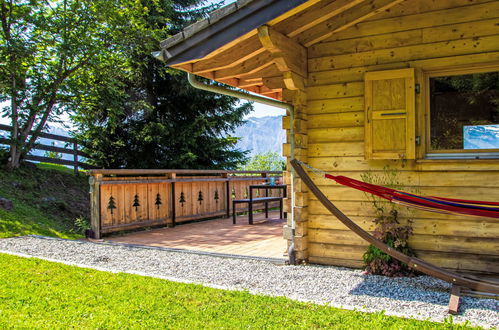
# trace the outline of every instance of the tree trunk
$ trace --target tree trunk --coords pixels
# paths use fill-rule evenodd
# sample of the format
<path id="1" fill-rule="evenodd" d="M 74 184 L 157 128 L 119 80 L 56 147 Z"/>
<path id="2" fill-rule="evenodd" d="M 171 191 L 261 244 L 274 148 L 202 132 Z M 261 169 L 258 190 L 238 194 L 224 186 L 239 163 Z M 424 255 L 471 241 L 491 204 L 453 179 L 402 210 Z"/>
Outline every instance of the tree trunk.
<path id="1" fill-rule="evenodd" d="M 20 160 L 22 155 L 19 149 L 11 149 L 11 151 L 8 164 L 7 164 L 9 169 L 15 169 L 19 167 L 20 165 Z"/>
<path id="2" fill-rule="evenodd" d="M 18 116 L 17 105 L 16 80 L 14 74 L 12 77 L 11 109 L 12 113 L 12 125 L 13 129 L 11 133 L 10 156 L 8 163 L 8 168 L 13 169 L 18 168 L 20 164 L 21 152 L 21 148 L 19 148 L 19 133 Z"/>

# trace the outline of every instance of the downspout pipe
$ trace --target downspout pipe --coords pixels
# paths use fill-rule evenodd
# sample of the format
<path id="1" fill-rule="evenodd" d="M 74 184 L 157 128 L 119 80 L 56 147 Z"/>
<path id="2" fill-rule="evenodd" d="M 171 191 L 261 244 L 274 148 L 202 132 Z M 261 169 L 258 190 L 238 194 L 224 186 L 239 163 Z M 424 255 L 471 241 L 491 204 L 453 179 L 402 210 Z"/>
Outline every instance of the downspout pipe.
<path id="1" fill-rule="evenodd" d="M 227 88 L 220 86 L 204 84 L 198 80 L 196 75 L 188 72 L 188 82 L 195 88 L 211 92 L 247 100 L 253 102 L 264 104 L 284 109 L 289 112 L 290 116 L 290 158 L 294 160 L 295 152 L 295 145 L 294 128 L 293 126 L 295 114 L 293 105 L 265 97 Z M 296 265 L 295 246 L 295 237 L 296 225 L 294 215 L 295 198 L 294 193 L 294 182 L 295 172 L 293 168 L 291 168 L 291 221 L 292 225 L 291 244 L 288 250 L 289 264 Z"/>

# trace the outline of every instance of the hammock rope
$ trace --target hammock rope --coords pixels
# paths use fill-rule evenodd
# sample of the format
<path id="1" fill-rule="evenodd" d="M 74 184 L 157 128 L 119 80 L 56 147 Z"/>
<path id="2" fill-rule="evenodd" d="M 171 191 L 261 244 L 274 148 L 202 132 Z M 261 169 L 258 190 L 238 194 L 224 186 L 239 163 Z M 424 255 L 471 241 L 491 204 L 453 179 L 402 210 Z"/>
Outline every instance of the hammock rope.
<path id="1" fill-rule="evenodd" d="M 457 214 L 486 217 L 499 218 L 499 203 L 495 202 L 457 199 L 429 196 L 422 196 L 382 186 L 371 184 L 343 176 L 335 176 L 300 161 L 297 161 L 317 176 L 333 180 L 339 184 L 353 188 L 382 198 L 401 205 L 438 213 Z"/>

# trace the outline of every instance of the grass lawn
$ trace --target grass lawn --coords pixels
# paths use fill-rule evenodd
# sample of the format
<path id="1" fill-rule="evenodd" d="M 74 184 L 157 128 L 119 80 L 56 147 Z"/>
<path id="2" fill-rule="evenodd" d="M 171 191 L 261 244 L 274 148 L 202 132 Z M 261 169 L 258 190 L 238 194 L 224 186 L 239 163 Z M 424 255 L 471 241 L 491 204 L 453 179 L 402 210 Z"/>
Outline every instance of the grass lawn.
<path id="1" fill-rule="evenodd" d="M 8 255 L 0 254 L 0 328 L 138 328 L 178 328 L 182 329 L 205 328 L 319 328 L 362 329 L 429 329 L 438 328 L 453 329 L 465 327 L 455 325 L 403 319 L 387 316 L 380 313 L 372 314 L 343 310 L 312 304 L 296 302 L 286 298 L 257 296 L 244 292 L 219 290 L 191 284 L 181 284 L 159 279 L 121 273 L 115 274 L 53 263 L 37 259 L 27 259 Z"/>
<path id="2" fill-rule="evenodd" d="M 73 170 L 63 166 L 42 163 L 35 165 L 27 165 L 11 172 L 0 167 L 0 197 L 6 198 L 12 201 L 15 207 L 11 212 L 0 208 L 0 238 L 32 234 L 65 238 L 75 238 L 82 237 L 80 228 L 75 227 L 75 219 L 83 217 L 88 219 L 89 206 L 88 187 L 88 179 L 85 174 L 74 175 Z"/>

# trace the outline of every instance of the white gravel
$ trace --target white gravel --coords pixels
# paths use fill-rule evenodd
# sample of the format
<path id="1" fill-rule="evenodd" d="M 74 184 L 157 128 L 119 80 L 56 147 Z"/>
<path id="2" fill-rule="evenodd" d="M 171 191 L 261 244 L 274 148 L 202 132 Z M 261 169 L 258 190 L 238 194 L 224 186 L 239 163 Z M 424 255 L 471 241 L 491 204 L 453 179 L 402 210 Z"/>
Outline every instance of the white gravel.
<path id="1" fill-rule="evenodd" d="M 215 256 L 174 251 L 163 249 L 134 247 L 116 244 L 104 244 L 28 236 L 8 239 L 0 239 L 0 252 L 34 257 L 108 271 L 132 273 L 163 278 L 176 281 L 197 283 L 212 287 L 236 290 L 250 290 L 248 292 L 276 296 L 284 296 L 297 300 L 314 302 L 347 309 L 353 309 L 372 312 L 384 310 L 386 314 L 405 317 L 441 321 L 449 317 L 447 310 L 450 286 L 445 282 L 426 276 L 411 278 L 390 278 L 364 275 L 362 271 L 338 267 L 312 266 L 295 266 L 279 265 L 268 261 L 234 258 L 224 258 Z M 453 317 L 453 321 L 458 323 L 469 321 L 471 325 L 493 328 L 499 327 L 499 301 L 492 299 L 480 299 L 469 297 L 461 297 L 460 315 Z"/>

